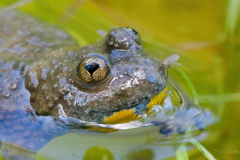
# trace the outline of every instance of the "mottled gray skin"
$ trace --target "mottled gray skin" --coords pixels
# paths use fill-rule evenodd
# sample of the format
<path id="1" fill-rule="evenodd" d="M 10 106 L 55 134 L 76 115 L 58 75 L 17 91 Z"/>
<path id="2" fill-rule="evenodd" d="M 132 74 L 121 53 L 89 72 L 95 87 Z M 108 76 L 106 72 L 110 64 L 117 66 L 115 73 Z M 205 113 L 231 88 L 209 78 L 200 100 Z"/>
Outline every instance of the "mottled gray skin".
<path id="1" fill-rule="evenodd" d="M 129 50 L 126 48 L 122 50 L 113 49 L 107 51 L 105 40 L 93 45 L 81 48 L 78 45 L 68 34 L 52 26 L 42 23 L 20 12 L 9 12 L 1 13 L 0 20 L 0 111 L 1 133 L 18 144 L 33 148 L 36 140 L 30 136 L 35 132 L 39 132 L 39 138 L 46 142 L 46 135 L 49 131 L 51 135 L 59 133 L 62 128 L 58 129 L 56 118 L 61 117 L 72 117 L 87 121 L 93 121 L 101 123 L 105 116 L 110 116 L 116 111 L 133 107 L 142 103 L 146 104 L 154 95 L 160 92 L 166 87 L 167 75 L 167 67 L 163 66 L 161 61 L 148 57 L 139 45 L 136 49 L 132 36 L 127 34 L 126 41 L 132 40 Z M 83 59 L 90 56 L 95 56 L 104 60 L 107 64 L 110 70 L 109 75 L 102 81 L 95 84 L 89 84 L 76 79 L 78 65 Z M 13 137 L 18 137 L 16 131 L 32 140 L 25 141 L 23 137 L 19 138 L 15 141 Z M 114 44 L 121 43 L 120 40 L 115 40 Z M 29 130 L 28 123 L 34 126 Z M 41 146 L 39 142 L 37 147 Z M 37 116 L 44 116 L 47 118 L 41 117 Z"/>
<path id="2" fill-rule="evenodd" d="M 20 15 L 15 16 L 7 15 L 1 24 L 1 29 L 6 31 L 1 32 L 2 43 L 0 47 L 0 54 L 2 66 L 0 69 L 3 70 L 5 65 L 10 62 L 14 63 L 13 67 L 8 68 L 21 71 L 20 75 L 24 75 L 26 88 L 31 94 L 30 102 L 37 115 L 47 115 L 55 117 L 62 116 L 74 117 L 86 121 L 93 121 L 101 123 L 105 116 L 111 115 L 116 111 L 132 107 L 150 100 L 155 95 L 160 92 L 166 87 L 167 77 L 167 67 L 163 66 L 161 61 L 152 59 L 142 50 L 141 45 L 135 47 L 133 38 L 123 29 L 115 29 L 115 32 L 119 32 L 131 48 L 118 49 L 116 47 L 110 51 L 106 50 L 108 41 L 103 40 L 96 44 L 82 48 L 76 47 L 77 43 L 65 33 L 61 31 L 55 31 L 53 27 L 45 26 L 42 30 L 38 29 L 41 25 L 31 18 L 22 19 Z M 91 56 L 102 58 L 108 64 L 110 71 L 109 75 L 101 82 L 90 84 L 80 80 L 76 80 L 78 64 L 85 58 Z M 120 44 L 122 40 L 118 39 L 113 42 L 113 46 Z"/>
<path id="3" fill-rule="evenodd" d="M 59 116 L 59 111 L 57 106 L 61 105 L 67 116 L 78 118 L 82 120 L 101 122 L 104 115 L 99 113 L 117 111 L 131 107 L 143 102 L 148 101 L 156 94 L 165 88 L 167 76 L 166 68 L 153 62 L 139 53 L 135 52 L 121 52 L 109 54 L 109 53 L 103 51 L 102 44 L 101 42 L 89 47 L 83 47 L 80 51 L 79 49 L 63 52 L 63 57 L 57 52 L 56 64 L 54 60 L 41 65 L 37 65 L 29 72 L 36 72 L 38 76 L 38 81 L 39 83 L 37 87 L 30 83 L 30 85 L 26 85 L 27 89 L 32 93 L 31 98 L 32 106 L 34 107 L 37 114 L 44 115 Z M 76 80 L 76 68 L 83 58 L 90 57 L 94 56 L 103 58 L 108 63 L 110 70 L 109 76 L 102 82 L 94 84 L 89 84 Z M 41 77 L 42 69 L 49 66 L 49 75 L 44 81 Z M 102 116 L 101 117 L 99 121 L 98 116 Z M 63 61 L 67 59 L 67 63 Z M 54 72 L 52 76 L 50 72 Z"/>
<path id="4" fill-rule="evenodd" d="M 68 132 L 68 128 L 59 124 L 57 120 L 50 116 L 40 117 L 35 115 L 35 110 L 31 107 L 39 103 L 36 99 L 30 102 L 31 97 L 37 92 L 33 84 L 38 86 L 47 81 L 40 81 L 41 76 L 45 77 L 47 75 L 50 84 L 52 75 L 50 71 L 46 74 L 40 75 L 43 73 L 38 71 L 37 75 L 39 80 L 30 80 L 30 75 L 34 75 L 34 70 L 38 70 L 37 68 L 42 63 L 47 66 L 47 63 L 55 57 L 53 50 L 60 52 L 62 47 L 72 46 L 78 47 L 77 43 L 68 35 L 64 32 L 54 27 L 36 20 L 29 16 L 18 12 L 11 12 L 0 13 L 0 139 L 4 142 L 8 142 L 16 144 L 31 150 L 38 150 L 54 137 L 61 135 Z M 4 153 L 1 153 L 7 157 L 14 156 L 10 154 L 9 156 Z M 49 93 L 53 90 L 45 90 Z M 32 86 L 34 90 L 30 90 Z M 19 158 L 11 158 L 13 159 L 20 159 Z M 42 90 L 38 92 L 41 94 Z"/>

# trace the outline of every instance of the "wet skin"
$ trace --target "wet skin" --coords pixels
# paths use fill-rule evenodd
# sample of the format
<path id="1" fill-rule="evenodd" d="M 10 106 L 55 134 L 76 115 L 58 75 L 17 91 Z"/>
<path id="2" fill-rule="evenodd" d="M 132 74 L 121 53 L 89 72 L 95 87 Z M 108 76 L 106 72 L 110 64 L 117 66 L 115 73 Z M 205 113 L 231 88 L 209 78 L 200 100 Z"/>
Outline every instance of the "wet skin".
<path id="1" fill-rule="evenodd" d="M 67 133 L 72 129 L 85 129 L 89 127 L 85 122 L 90 122 L 103 123 L 105 117 L 111 116 L 116 112 L 126 109 L 133 109 L 140 114 L 138 106 L 142 109 L 146 107 L 152 97 L 164 90 L 167 84 L 167 65 L 163 65 L 162 61 L 156 59 L 149 56 L 142 48 L 140 35 L 134 30 L 130 28 L 115 28 L 110 31 L 103 40 L 93 45 L 80 48 L 76 42 L 69 35 L 53 26 L 38 21 L 27 15 L 17 12 L 0 13 L 0 121 L 1 139 L 6 142 L 12 142 L 32 150 L 38 150 L 54 137 Z M 176 121 L 180 122 L 181 116 Z M 198 113 L 189 115 L 198 115 Z"/>
<path id="2" fill-rule="evenodd" d="M 166 87 L 167 77 L 167 67 L 163 65 L 161 61 L 150 57 L 142 50 L 141 39 L 138 33 L 130 28 L 116 28 L 111 30 L 102 41 L 93 45 L 79 48 L 76 42 L 68 35 L 64 32 L 53 27 L 39 22 L 29 16 L 12 12 L 1 15 L 0 29 L 1 29 L 0 35 L 1 39 L 0 54 L 1 59 L 0 64 L 0 91 L 1 111 L 0 118 L 3 122 L 3 131 L 7 127 L 11 128 L 15 123 L 15 127 L 22 131 L 26 130 L 20 117 L 24 114 L 28 115 L 37 122 L 38 116 L 44 116 L 50 118 L 67 117 L 71 117 L 86 121 L 102 123 L 105 116 L 112 116 L 114 112 L 135 107 L 141 104 L 146 105 L 154 95 L 160 92 Z M 16 124 L 20 121 L 19 126 Z"/>
<path id="3" fill-rule="evenodd" d="M 26 89 L 31 93 L 30 102 L 37 115 L 46 115 L 55 117 L 64 116 L 72 117 L 87 121 L 102 122 L 105 116 L 109 116 L 114 112 L 133 107 L 141 103 L 149 102 L 154 95 L 160 92 L 166 87 L 167 77 L 167 67 L 162 65 L 161 61 L 156 60 L 149 58 L 142 49 L 140 36 L 129 28 L 117 28 L 110 31 L 105 40 L 93 45 L 81 48 L 55 48 L 54 44 L 47 42 L 42 35 L 41 40 L 34 40 L 38 38 L 33 36 L 34 33 L 29 30 L 17 30 L 23 32 L 29 31 L 29 35 L 25 36 L 17 35 L 10 27 L 11 37 L 22 38 L 13 44 L 3 43 L 2 46 L 7 48 L 1 52 L 3 63 L 7 63 L 7 60 L 11 60 L 15 64 L 11 68 L 12 72 L 20 72 L 19 75 L 24 75 Z M 8 50 L 11 46 L 21 44 L 22 52 L 16 54 L 14 51 Z M 9 99 L 8 91 L 1 90 L 7 99 Z M 16 85 L 16 89 L 18 88 L 17 81 L 13 81 L 11 85 Z M 137 42 L 133 36 L 137 36 Z M 34 51 L 39 48 L 35 54 Z"/>

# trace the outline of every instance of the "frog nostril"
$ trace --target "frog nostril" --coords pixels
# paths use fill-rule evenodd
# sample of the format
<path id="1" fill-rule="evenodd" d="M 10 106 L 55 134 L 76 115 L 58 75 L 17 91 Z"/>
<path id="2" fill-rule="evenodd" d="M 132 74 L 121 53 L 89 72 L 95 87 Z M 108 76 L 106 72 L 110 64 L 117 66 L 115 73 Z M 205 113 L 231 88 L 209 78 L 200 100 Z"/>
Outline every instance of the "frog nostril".
<path id="1" fill-rule="evenodd" d="M 95 63 L 91 64 L 87 64 L 86 66 L 86 70 L 92 75 L 99 67 L 99 64 Z"/>

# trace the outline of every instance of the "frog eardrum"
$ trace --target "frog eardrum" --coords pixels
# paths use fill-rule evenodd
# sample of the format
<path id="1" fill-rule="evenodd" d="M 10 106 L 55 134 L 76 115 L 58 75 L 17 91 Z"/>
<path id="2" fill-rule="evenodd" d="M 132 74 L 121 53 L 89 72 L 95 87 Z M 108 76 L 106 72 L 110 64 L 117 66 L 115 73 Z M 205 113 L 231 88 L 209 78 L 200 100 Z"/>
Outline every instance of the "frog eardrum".
<path id="1" fill-rule="evenodd" d="M 103 80 L 108 76 L 109 72 L 109 68 L 105 62 L 105 61 L 97 57 L 89 57 L 80 62 L 80 63 L 77 69 L 78 78 L 86 83 L 95 83 L 99 82 Z"/>
<path id="2" fill-rule="evenodd" d="M 131 28 L 127 27 L 122 27 L 124 28 L 113 28 L 106 36 L 106 38 L 104 46 L 106 52 L 119 51 L 136 51 L 141 49 L 142 45 L 141 38 L 138 32 Z"/>

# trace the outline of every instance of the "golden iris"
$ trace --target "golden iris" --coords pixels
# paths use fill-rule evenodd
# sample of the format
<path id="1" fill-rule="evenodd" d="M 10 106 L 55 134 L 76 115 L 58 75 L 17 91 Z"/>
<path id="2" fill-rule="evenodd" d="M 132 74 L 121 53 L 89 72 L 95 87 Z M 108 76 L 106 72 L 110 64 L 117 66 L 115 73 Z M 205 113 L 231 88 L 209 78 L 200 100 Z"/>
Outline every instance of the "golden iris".
<path id="1" fill-rule="evenodd" d="M 109 72 L 109 68 L 105 61 L 100 58 L 96 57 L 89 57 L 80 62 L 80 63 L 77 70 L 78 76 L 78 77 L 86 83 L 95 83 L 99 82 L 103 80 L 107 77 Z"/>

